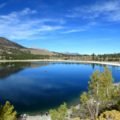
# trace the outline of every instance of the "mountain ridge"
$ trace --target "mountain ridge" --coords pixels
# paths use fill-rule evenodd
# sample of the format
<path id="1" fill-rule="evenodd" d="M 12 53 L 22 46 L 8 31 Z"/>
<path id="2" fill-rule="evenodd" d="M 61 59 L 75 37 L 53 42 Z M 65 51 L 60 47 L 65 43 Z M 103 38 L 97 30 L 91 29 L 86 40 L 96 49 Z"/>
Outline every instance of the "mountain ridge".
<path id="1" fill-rule="evenodd" d="M 32 48 L 28 48 L 21 45 L 12 41 L 7 39 L 8 38 L 0 37 L 0 52 L 3 52 L 10 53 L 10 51 L 17 50 L 15 51 L 23 52 L 24 55 L 24 51 L 25 52 L 29 53 L 28 52 L 31 54 L 36 55 L 48 55 L 49 56 L 54 55 L 54 53 L 49 51 L 49 50 L 42 49 Z M 11 53 L 12 55 L 12 52 Z"/>
<path id="2" fill-rule="evenodd" d="M 11 47 L 17 48 L 21 48 L 21 49 L 25 48 L 25 47 L 16 43 L 11 41 L 6 38 L 2 37 L 0 37 L 0 46 L 9 47 L 13 48 Z"/>

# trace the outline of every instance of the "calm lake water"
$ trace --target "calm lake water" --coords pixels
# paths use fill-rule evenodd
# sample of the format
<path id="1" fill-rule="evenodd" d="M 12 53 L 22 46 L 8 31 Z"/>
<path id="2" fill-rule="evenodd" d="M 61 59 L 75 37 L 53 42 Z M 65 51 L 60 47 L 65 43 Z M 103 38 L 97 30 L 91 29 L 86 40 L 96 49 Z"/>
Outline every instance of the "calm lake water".
<path id="1" fill-rule="evenodd" d="M 31 114 L 42 112 L 58 106 L 62 103 L 65 102 L 69 105 L 73 104 L 77 104 L 79 101 L 79 97 L 82 92 L 87 90 L 88 84 L 89 79 L 94 70 L 98 70 L 102 71 L 104 67 L 104 66 L 92 64 L 82 64 L 74 63 L 54 62 L 33 62 L 29 63 L 1 63 L 0 66 L 0 103 L 4 103 L 7 100 L 11 102 L 19 113 L 33 113 Z M 109 66 L 109 68 L 112 72 L 114 79 L 115 83 L 120 81 L 120 67 L 117 67 Z"/>

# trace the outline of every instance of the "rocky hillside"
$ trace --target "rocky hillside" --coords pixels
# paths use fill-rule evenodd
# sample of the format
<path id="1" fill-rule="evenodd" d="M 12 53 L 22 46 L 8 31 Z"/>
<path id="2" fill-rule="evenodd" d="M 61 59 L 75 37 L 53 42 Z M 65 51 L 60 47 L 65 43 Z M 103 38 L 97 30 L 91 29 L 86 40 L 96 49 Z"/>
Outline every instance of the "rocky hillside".
<path id="1" fill-rule="evenodd" d="M 17 48 L 21 49 L 26 48 L 22 46 L 7 39 L 2 37 L 0 37 L 0 47 L 4 47 L 7 48 L 5 47 L 10 48 Z"/>
<path id="2" fill-rule="evenodd" d="M 55 54 L 47 50 L 39 49 L 27 48 L 23 46 L 9 40 L 5 38 L 1 37 L 0 38 L 0 59 L 27 59 L 42 58 L 44 55 L 44 57 L 49 56 L 55 55 Z"/>

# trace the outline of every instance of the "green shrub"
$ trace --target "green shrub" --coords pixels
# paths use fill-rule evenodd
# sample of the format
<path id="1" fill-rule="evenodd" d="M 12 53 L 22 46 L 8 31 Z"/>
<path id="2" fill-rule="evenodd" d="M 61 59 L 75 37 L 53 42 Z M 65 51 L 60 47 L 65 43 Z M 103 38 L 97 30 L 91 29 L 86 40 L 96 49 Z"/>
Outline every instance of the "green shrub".
<path id="1" fill-rule="evenodd" d="M 58 108 L 59 109 L 53 109 L 49 111 L 51 112 L 49 112 L 52 120 L 65 120 L 65 119 L 67 115 L 67 105 L 65 103 Z"/>
<path id="2" fill-rule="evenodd" d="M 0 120 L 16 120 L 17 118 L 16 117 L 17 113 L 14 109 L 14 106 L 10 104 L 11 103 L 7 101 L 4 106 L 1 106 L 0 111 Z"/>

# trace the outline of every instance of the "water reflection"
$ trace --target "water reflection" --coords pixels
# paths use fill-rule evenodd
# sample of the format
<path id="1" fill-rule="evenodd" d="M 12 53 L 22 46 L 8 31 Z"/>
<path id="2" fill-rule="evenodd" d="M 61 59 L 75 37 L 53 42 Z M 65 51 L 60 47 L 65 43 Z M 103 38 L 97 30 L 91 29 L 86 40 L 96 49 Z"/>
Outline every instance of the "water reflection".
<path id="1" fill-rule="evenodd" d="M 34 68 L 40 66 L 38 67 L 46 66 L 50 63 L 46 62 L 41 62 L 43 63 L 39 62 L 18 62 L 14 63 L 10 62 L 12 63 L 0 63 L 0 78 L 2 79 L 10 76 L 11 75 L 16 74 L 25 69 L 29 67 Z"/>
<path id="2" fill-rule="evenodd" d="M 0 103 L 2 103 L 8 100 L 13 103 L 17 111 L 21 113 L 22 112 L 37 112 L 47 110 L 52 107 L 54 108 L 64 102 L 67 102 L 69 105 L 74 103 L 74 104 L 79 101 L 79 97 L 82 92 L 86 90 L 87 90 L 88 82 L 92 73 L 96 70 L 98 70 L 102 71 L 104 67 L 103 65 L 91 64 L 86 64 L 57 62 L 29 62 L 25 63 L 1 63 L 0 66 Z M 118 68 L 109 66 L 112 72 L 114 78 L 116 82 L 120 81 L 120 71 L 118 71 Z"/>
<path id="3" fill-rule="evenodd" d="M 13 74 L 15 74 L 22 70 L 26 67 L 30 66 L 30 63 L 1 63 L 0 66 L 0 78 L 3 78 L 1 79 L 8 77 Z"/>

